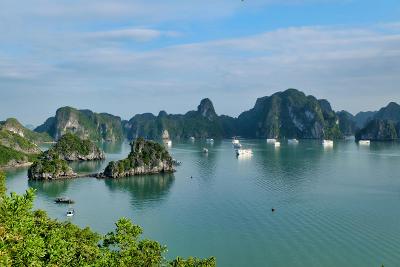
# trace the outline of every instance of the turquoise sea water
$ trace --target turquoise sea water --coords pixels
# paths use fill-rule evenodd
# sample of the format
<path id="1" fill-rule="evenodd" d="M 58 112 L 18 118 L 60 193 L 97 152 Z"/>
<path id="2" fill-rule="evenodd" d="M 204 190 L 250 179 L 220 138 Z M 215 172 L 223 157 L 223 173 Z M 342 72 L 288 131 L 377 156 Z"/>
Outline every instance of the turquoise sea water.
<path id="1" fill-rule="evenodd" d="M 201 257 L 216 256 L 218 266 L 379 266 L 400 266 L 400 143 L 372 143 L 370 147 L 361 147 L 350 141 L 336 142 L 333 148 L 324 149 L 319 141 L 300 141 L 300 145 L 288 145 L 283 141 L 279 150 L 261 140 L 241 140 L 244 147 L 253 149 L 253 157 L 236 158 L 230 140 L 215 141 L 212 146 L 200 141 L 180 143 L 174 143 L 170 150 L 174 158 L 183 162 L 174 174 L 143 176 L 114 180 L 101 180 L 89 178 L 51 182 L 28 182 L 25 169 L 8 171 L 7 185 L 9 190 L 23 193 L 29 186 L 37 189 L 36 207 L 46 210 L 51 217 L 66 220 L 65 213 L 68 207 L 53 203 L 54 197 L 65 196 L 77 201 L 73 206 L 77 214 L 70 220 L 81 226 L 88 226 L 97 231 L 105 233 L 113 229 L 115 221 L 121 217 L 128 217 L 143 227 L 145 237 L 155 239 L 168 246 L 168 258 L 191 255 Z M 118 144 L 105 144 L 104 148 L 107 153 L 107 160 L 103 162 L 75 163 L 72 168 L 80 172 L 92 172 L 102 170 L 109 160 L 121 159 L 129 153 L 128 143 Z M 208 155 L 201 153 L 202 147 L 209 147 Z"/>

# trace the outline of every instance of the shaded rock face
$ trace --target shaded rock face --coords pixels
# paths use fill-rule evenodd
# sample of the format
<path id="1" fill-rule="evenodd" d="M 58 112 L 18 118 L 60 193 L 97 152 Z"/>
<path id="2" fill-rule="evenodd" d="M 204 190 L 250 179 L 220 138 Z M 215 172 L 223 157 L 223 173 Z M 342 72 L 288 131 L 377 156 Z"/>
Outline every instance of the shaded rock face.
<path id="1" fill-rule="evenodd" d="M 118 178 L 131 176 L 141 174 L 153 174 L 167 172 L 172 172 L 174 171 L 172 159 L 165 147 L 155 142 L 147 141 L 142 138 L 139 138 L 131 143 L 131 151 L 126 159 L 109 163 L 101 177 Z"/>
<path id="2" fill-rule="evenodd" d="M 354 116 L 350 113 L 346 111 L 341 111 L 336 113 L 339 119 L 339 127 L 342 133 L 346 136 L 354 136 L 357 129 L 356 122 Z"/>
<path id="3" fill-rule="evenodd" d="M 384 141 L 397 140 L 400 135 L 400 131 L 399 123 L 388 120 L 373 119 L 375 120 L 370 121 L 367 125 L 356 134 L 356 140 L 369 140 Z"/>
<path id="4" fill-rule="evenodd" d="M 355 115 L 354 118 L 356 125 L 357 128 L 360 129 L 364 127 L 370 121 L 371 121 L 377 112 L 378 111 L 369 111 L 365 112 L 360 112 Z"/>
<path id="5" fill-rule="evenodd" d="M 212 121 L 217 118 L 217 115 L 214 108 L 213 104 L 210 99 L 206 98 L 202 100 L 201 99 L 200 105 L 199 105 L 197 110 L 200 115 L 201 113 L 201 116 L 209 120 L 210 121 Z"/>
<path id="6" fill-rule="evenodd" d="M 35 131 L 40 132 L 46 132 L 51 135 L 54 139 L 58 140 L 62 136 L 67 133 L 73 133 L 84 139 L 89 139 L 99 141 L 119 141 L 123 139 L 122 123 L 120 117 L 105 113 L 95 113 L 89 110 L 79 110 L 69 107 L 64 107 L 57 110 L 55 117 L 47 119 L 45 123 L 36 128 Z"/>
<path id="7" fill-rule="evenodd" d="M 356 139 L 367 139 L 381 141 L 395 140 L 399 139 L 400 133 L 399 129 L 400 117 L 400 107 L 397 103 L 391 102 L 385 107 L 380 109 L 366 125 L 362 129 L 358 131 L 356 135 Z"/>

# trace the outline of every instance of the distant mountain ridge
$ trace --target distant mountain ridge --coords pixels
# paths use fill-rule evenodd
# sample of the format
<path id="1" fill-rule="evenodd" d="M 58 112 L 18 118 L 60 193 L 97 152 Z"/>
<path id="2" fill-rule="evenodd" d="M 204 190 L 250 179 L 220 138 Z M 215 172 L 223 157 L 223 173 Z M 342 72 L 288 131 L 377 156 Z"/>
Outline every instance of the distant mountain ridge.
<path id="1" fill-rule="evenodd" d="M 336 139 L 355 134 L 361 130 L 369 122 L 374 119 L 387 118 L 398 119 L 397 104 L 393 103 L 389 104 L 387 108 L 378 112 L 360 112 L 354 116 L 346 111 L 335 112 L 328 101 L 324 99 L 318 99 L 311 95 L 307 95 L 296 89 L 290 89 L 275 93 L 270 96 L 258 98 L 253 108 L 243 112 L 236 118 L 225 115 L 218 115 L 210 99 L 206 98 L 201 101 L 196 110 L 189 111 L 184 114 L 169 114 L 165 111 L 161 111 L 156 115 L 149 113 L 137 114 L 130 119 L 122 121 L 119 117 L 104 113 L 95 113 L 89 110 L 79 110 L 69 107 L 64 107 L 57 110 L 56 116 L 47 119 L 45 123 L 35 129 L 39 132 L 46 132 L 56 140 L 69 131 L 81 137 L 96 140 L 118 141 L 127 138 L 131 140 L 140 137 L 154 140 L 163 138 L 180 139 L 192 137 L 199 138 L 230 138 L 234 136 L 241 136 L 247 138 L 269 138 Z"/>

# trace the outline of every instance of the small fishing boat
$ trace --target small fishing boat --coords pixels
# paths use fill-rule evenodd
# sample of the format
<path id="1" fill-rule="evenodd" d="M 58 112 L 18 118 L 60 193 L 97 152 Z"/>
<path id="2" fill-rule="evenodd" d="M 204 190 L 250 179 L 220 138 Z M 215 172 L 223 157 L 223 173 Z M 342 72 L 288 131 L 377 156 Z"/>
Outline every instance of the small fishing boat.
<path id="1" fill-rule="evenodd" d="M 67 217 L 71 217 L 74 216 L 74 212 L 75 214 L 74 209 L 69 209 L 66 214 Z"/>
<path id="2" fill-rule="evenodd" d="M 358 143 L 360 145 L 364 145 L 369 146 L 370 144 L 370 140 L 359 140 Z"/>
<path id="3" fill-rule="evenodd" d="M 208 149 L 207 148 L 203 148 L 203 151 L 202 149 L 203 153 L 207 154 L 208 153 Z"/>
<path id="4" fill-rule="evenodd" d="M 195 137 L 191 136 L 189 139 L 191 140 L 189 141 L 193 141 L 191 142 L 195 141 Z"/>
<path id="5" fill-rule="evenodd" d="M 268 138 L 267 141 L 268 144 L 274 144 L 277 140 L 274 138 Z"/>
<path id="6" fill-rule="evenodd" d="M 214 139 L 212 138 L 207 138 L 206 141 L 206 143 L 210 143 L 210 144 L 214 143 Z"/>
<path id="7" fill-rule="evenodd" d="M 69 204 L 73 204 L 75 202 L 71 199 L 62 197 L 57 198 L 55 199 L 55 203 Z"/>
<path id="8" fill-rule="evenodd" d="M 297 144 L 300 142 L 296 139 L 288 139 L 288 144 Z"/>

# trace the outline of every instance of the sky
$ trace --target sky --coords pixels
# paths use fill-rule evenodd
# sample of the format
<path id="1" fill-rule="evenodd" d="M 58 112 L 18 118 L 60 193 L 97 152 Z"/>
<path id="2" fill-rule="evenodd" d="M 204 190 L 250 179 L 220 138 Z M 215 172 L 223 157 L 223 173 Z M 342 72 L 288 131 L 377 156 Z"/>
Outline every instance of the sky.
<path id="1" fill-rule="evenodd" d="M 0 0 L 0 120 L 13 116 L 26 124 L 40 125 L 47 118 L 54 115 L 57 108 L 67 106 L 114 114 L 127 119 L 138 113 L 151 112 L 157 114 L 161 109 L 171 113 L 182 113 L 196 108 L 202 98 L 210 97 L 218 114 L 237 116 L 243 111 L 252 108 L 257 98 L 290 88 L 296 88 L 319 98 L 328 99 L 335 110 L 347 110 L 353 113 L 381 108 L 391 101 L 400 102 L 400 1 L 395 0 L 193 0 L 84 0 Z"/>

